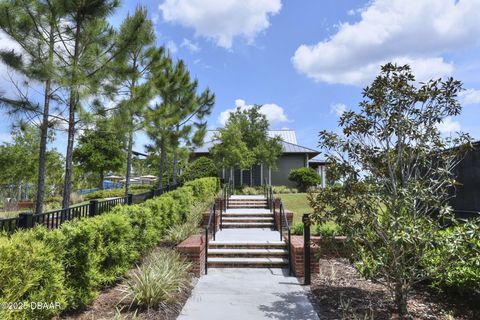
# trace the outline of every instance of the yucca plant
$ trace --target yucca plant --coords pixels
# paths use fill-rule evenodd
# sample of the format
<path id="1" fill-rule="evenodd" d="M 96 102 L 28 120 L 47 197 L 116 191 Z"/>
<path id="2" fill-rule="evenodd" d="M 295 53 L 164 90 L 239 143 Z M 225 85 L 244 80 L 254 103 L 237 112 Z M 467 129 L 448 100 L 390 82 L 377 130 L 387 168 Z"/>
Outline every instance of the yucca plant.
<path id="1" fill-rule="evenodd" d="M 154 252 L 147 258 L 141 266 L 139 266 L 127 276 L 124 287 L 122 289 L 124 296 L 122 300 L 129 300 L 133 304 L 149 308 L 156 307 L 166 302 L 172 301 L 177 296 L 182 294 L 188 286 L 190 279 L 188 275 L 190 264 L 186 263 L 177 252 L 170 250 L 163 249 Z"/>
<path id="2" fill-rule="evenodd" d="M 198 232 L 198 226 L 192 223 L 187 222 L 183 224 L 179 225 L 172 226 L 172 227 L 168 229 L 164 239 L 167 243 L 174 245 L 178 244 L 189 237 L 190 235 L 197 234 Z"/>

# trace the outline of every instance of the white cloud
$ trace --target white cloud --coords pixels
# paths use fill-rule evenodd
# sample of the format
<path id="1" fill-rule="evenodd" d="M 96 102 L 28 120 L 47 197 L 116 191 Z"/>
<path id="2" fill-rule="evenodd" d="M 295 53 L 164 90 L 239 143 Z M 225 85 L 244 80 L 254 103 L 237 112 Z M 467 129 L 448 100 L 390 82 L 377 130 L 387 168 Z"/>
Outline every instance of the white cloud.
<path id="1" fill-rule="evenodd" d="M 173 55 L 177 53 L 178 52 L 178 48 L 175 42 L 171 40 L 170 40 L 166 42 L 165 46 L 169 52 L 169 53 Z"/>
<path id="2" fill-rule="evenodd" d="M 168 22 L 179 24 L 186 27 L 193 28 L 196 36 L 201 36 L 213 40 L 220 46 L 229 49 L 232 45 L 233 39 L 238 36 L 245 38 L 248 42 L 252 42 L 257 34 L 268 28 L 270 24 L 269 20 L 270 16 L 278 13 L 281 8 L 281 0 L 224 0 L 220 1 L 216 0 L 165 0 L 159 7 L 163 14 L 163 19 Z"/>
<path id="3" fill-rule="evenodd" d="M 368 6 L 361 10 L 361 20 L 355 23 L 342 23 L 334 35 L 314 45 L 300 45 L 292 58 L 292 62 L 296 69 L 317 81 L 358 85 L 363 85 L 373 79 L 380 71 L 379 66 L 387 62 L 410 63 L 418 80 L 426 80 L 433 77 L 438 77 L 453 73 L 454 65 L 443 58 L 442 54 L 451 52 L 471 46 L 478 45 L 480 29 L 480 0 L 464 0 L 460 1 L 446 0 L 373 0 Z"/>
<path id="4" fill-rule="evenodd" d="M 338 114 L 336 115 L 341 116 L 346 110 L 347 109 L 345 104 L 341 103 L 339 103 L 331 105 L 330 112 L 333 113 Z"/>
<path id="5" fill-rule="evenodd" d="M 437 125 L 438 128 L 441 133 L 446 134 L 451 134 L 460 131 L 460 129 L 461 127 L 459 122 L 452 119 L 452 117 L 446 117 L 444 121 Z"/>
<path id="6" fill-rule="evenodd" d="M 196 52 L 200 51 L 200 48 L 198 44 L 191 41 L 191 40 L 184 38 L 180 46 L 189 50 L 189 51 Z"/>
<path id="7" fill-rule="evenodd" d="M 261 113 L 265 115 L 270 124 L 276 124 L 290 121 L 286 115 L 283 108 L 273 103 L 263 104 L 260 110 Z M 231 112 L 235 112 L 238 107 L 242 110 L 245 110 L 252 107 L 254 105 L 247 105 L 245 101 L 241 99 L 237 99 L 235 102 L 235 108 L 228 109 L 222 112 L 221 113 L 218 118 L 218 122 L 222 125 L 225 125 L 229 117 Z"/>
<path id="8" fill-rule="evenodd" d="M 464 91 L 463 91 L 459 94 L 460 98 L 464 105 L 480 104 L 480 90 L 472 89 L 468 89 Z"/>

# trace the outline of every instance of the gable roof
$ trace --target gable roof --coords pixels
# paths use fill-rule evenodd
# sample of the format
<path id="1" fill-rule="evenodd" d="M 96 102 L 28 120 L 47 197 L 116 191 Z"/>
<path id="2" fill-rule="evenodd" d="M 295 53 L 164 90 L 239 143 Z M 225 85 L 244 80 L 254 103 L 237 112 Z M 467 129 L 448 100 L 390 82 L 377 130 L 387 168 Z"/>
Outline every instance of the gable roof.
<path id="1" fill-rule="evenodd" d="M 296 134 L 294 130 L 283 129 L 281 130 L 268 130 L 268 136 L 271 137 L 279 136 L 281 138 L 281 142 L 283 153 L 291 154 L 300 153 L 304 154 L 307 153 L 311 158 L 321 153 L 316 150 L 302 146 L 297 144 Z M 215 134 L 219 131 L 215 130 L 209 130 L 206 135 L 204 144 L 201 146 L 194 149 L 193 152 L 199 154 L 208 154 L 210 149 L 219 142 L 215 138 Z"/>

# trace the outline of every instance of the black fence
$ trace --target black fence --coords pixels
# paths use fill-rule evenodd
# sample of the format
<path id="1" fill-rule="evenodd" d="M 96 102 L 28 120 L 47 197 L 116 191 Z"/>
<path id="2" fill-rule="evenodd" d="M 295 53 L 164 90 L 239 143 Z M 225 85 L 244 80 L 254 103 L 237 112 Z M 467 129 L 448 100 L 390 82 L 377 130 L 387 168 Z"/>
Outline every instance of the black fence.
<path id="1" fill-rule="evenodd" d="M 128 205 L 141 203 L 147 200 L 173 190 L 177 189 L 179 185 L 167 185 L 165 188 L 153 189 L 147 192 L 139 194 L 130 194 L 125 197 L 117 197 L 105 200 L 92 200 L 86 204 L 75 206 L 65 209 L 60 209 L 46 212 L 39 214 L 34 214 L 30 212 L 20 213 L 17 217 L 0 219 L 0 231 L 11 233 L 19 229 L 32 228 L 37 225 L 42 225 L 49 229 L 53 229 L 57 228 L 67 221 L 84 217 L 90 217 L 109 212 L 113 208 L 118 205 L 126 204 Z"/>

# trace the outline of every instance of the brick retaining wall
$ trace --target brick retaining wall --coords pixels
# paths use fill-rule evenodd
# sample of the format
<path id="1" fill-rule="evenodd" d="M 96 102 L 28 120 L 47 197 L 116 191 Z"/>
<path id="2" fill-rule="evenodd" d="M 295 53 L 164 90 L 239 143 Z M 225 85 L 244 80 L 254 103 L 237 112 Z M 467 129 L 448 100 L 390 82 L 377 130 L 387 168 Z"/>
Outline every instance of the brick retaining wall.
<path id="1" fill-rule="evenodd" d="M 188 262 L 192 264 L 191 270 L 196 276 L 200 276 L 204 274 L 205 270 L 205 237 L 201 235 L 193 235 L 188 238 L 175 247 L 180 254 Z"/>

